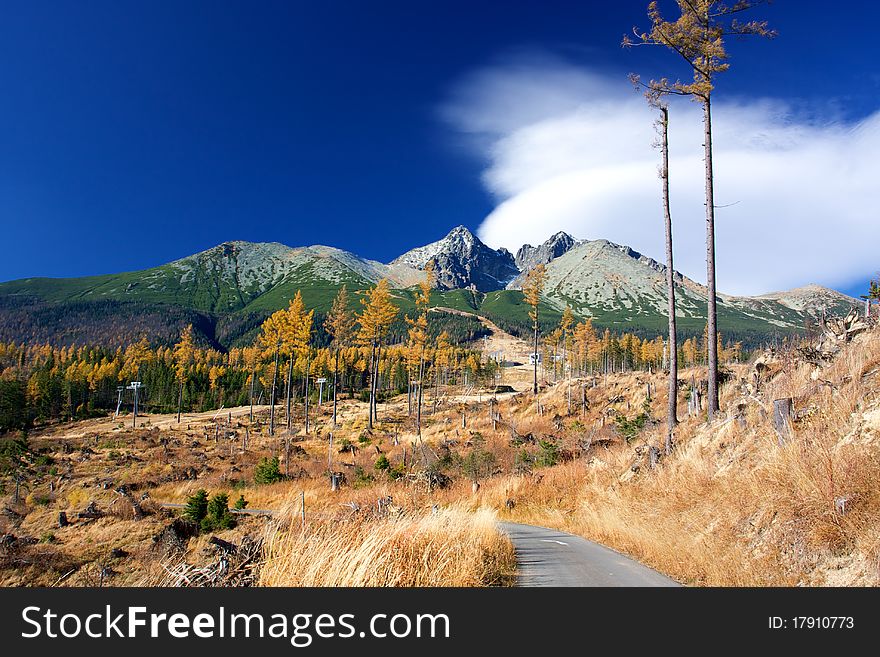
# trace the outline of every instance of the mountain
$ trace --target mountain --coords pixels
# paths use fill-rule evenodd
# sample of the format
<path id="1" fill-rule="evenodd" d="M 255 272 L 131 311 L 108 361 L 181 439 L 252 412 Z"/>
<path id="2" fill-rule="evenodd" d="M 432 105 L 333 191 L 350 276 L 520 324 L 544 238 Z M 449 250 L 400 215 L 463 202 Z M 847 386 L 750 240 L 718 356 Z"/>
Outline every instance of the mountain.
<path id="1" fill-rule="evenodd" d="M 833 290 L 814 284 L 804 286 L 786 291 L 771 293 L 756 297 L 756 299 L 776 301 L 782 305 L 799 312 L 813 312 L 819 314 L 824 311 L 828 314 L 839 314 L 845 311 L 842 304 L 848 307 L 855 303 L 861 303 L 856 300 Z"/>
<path id="2" fill-rule="evenodd" d="M 435 262 L 438 288 L 443 289 L 472 289 L 482 292 L 486 292 L 503 288 L 520 273 L 510 252 L 505 249 L 495 250 L 487 246 L 464 226 L 457 226 L 440 240 L 407 252 L 392 261 L 391 266 L 402 265 L 422 270 L 431 259 Z"/>
<path id="3" fill-rule="evenodd" d="M 515 257 L 515 264 L 521 272 L 527 272 L 538 264 L 545 264 L 563 255 L 578 243 L 572 236 L 564 232 L 558 232 L 536 248 L 528 243 L 519 248 Z"/>
<path id="4" fill-rule="evenodd" d="M 570 235 L 564 232 L 559 232 L 537 247 L 527 244 L 520 247 L 515 257 L 515 263 L 521 273 L 507 285 L 507 289 L 521 289 L 527 274 L 530 270 L 539 264 L 548 264 L 553 260 L 562 256 L 579 243 Z"/>
<path id="5" fill-rule="evenodd" d="M 604 240 L 582 241 L 548 263 L 544 297 L 561 312 L 569 304 L 576 314 L 593 317 L 597 323 L 610 326 L 635 325 L 656 325 L 656 319 L 666 316 L 666 266 L 627 247 Z M 719 322 L 729 328 L 755 329 L 763 325 L 765 332 L 803 330 L 806 317 L 821 315 L 823 310 L 833 313 L 845 312 L 857 301 L 838 292 L 815 284 L 796 290 L 757 297 L 718 295 Z M 675 271 L 677 315 L 684 320 L 684 326 L 696 326 L 705 321 L 708 290 L 703 286 Z"/>
<path id="6" fill-rule="evenodd" d="M 352 291 L 352 309 L 359 308 L 360 294 L 384 277 L 391 281 L 395 302 L 404 313 L 413 311 L 413 286 L 423 278 L 421 270 L 431 258 L 437 263 L 439 289 L 433 296 L 433 305 L 485 316 L 512 333 L 525 333 L 529 326 L 528 309 L 518 288 L 528 268 L 539 263 L 547 264 L 547 280 L 540 314 L 543 327 L 551 328 L 568 304 L 579 318 L 592 318 L 595 327 L 653 335 L 665 331 L 666 290 L 664 265 L 629 248 L 603 240 L 577 240 L 561 232 L 537 247 L 524 245 L 514 258 L 507 250 L 488 247 L 461 225 L 439 241 L 411 250 L 385 265 L 329 246 L 290 247 L 277 243 L 226 242 L 208 250 L 143 271 L 65 279 L 32 278 L 0 283 L 0 341 L 50 342 L 56 344 L 123 344 L 144 334 L 159 342 L 174 342 L 182 327 L 192 322 L 203 340 L 221 349 L 250 341 L 266 315 L 286 305 L 299 289 L 307 306 L 325 313 L 343 283 Z M 719 294 L 719 328 L 727 338 L 742 340 L 747 345 L 757 345 L 773 335 L 800 332 L 814 316 L 844 313 L 859 301 L 821 286 L 812 285 L 750 298 Z M 702 334 L 705 324 L 706 288 L 676 272 L 679 326 L 683 334 Z"/>

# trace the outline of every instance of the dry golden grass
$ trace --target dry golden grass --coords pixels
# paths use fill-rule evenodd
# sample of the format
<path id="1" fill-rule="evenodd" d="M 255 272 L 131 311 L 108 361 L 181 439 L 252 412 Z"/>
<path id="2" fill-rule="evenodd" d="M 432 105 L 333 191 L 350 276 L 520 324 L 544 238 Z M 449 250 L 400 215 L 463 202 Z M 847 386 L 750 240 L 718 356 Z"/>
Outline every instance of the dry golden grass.
<path id="1" fill-rule="evenodd" d="M 429 516 L 394 515 L 378 518 L 359 516 L 348 519 L 309 522 L 302 530 L 294 519 L 287 527 L 276 526 L 268 534 L 266 545 L 266 561 L 261 570 L 260 584 L 266 586 L 304 586 L 463 587 L 509 585 L 515 570 L 515 558 L 511 542 L 497 530 L 495 513 L 487 508 L 472 513 L 456 509 L 443 509 Z"/>
<path id="2" fill-rule="evenodd" d="M 590 458 L 542 470 L 539 477 L 501 477 L 483 483 L 480 501 L 499 508 L 507 497 L 517 501 L 510 519 L 556 527 L 610 545 L 686 583 L 696 585 L 877 585 L 880 581 L 880 491 L 875 484 L 880 473 L 880 410 L 878 404 L 880 344 L 873 333 L 848 346 L 838 359 L 819 372 L 793 359 L 759 395 L 768 410 L 774 398 L 793 396 L 796 411 L 805 411 L 803 419 L 794 423 L 794 437 L 780 447 L 767 414 L 758 402 L 750 399 L 743 424 L 731 418 L 710 425 L 691 417 L 679 426 L 677 451 L 652 471 L 643 464 L 639 475 L 626 475 L 633 458 L 633 448 L 619 443 L 593 452 Z M 731 409 L 742 399 L 739 382 L 725 385 L 721 407 Z M 606 398 L 619 386 L 638 390 L 631 374 L 610 378 Z M 533 430 L 541 429 L 533 404 L 519 415 L 521 423 Z M 560 407 L 559 392 L 549 391 L 542 399 L 551 413 Z M 662 446 L 661 430 L 641 436 L 645 442 Z M 748 366 L 737 366 L 737 375 L 748 376 Z M 655 408 L 665 405 L 663 397 L 654 401 Z"/>
<path id="3" fill-rule="evenodd" d="M 170 520 L 162 511 L 137 522 L 126 516 L 118 495 L 104 485 L 107 479 L 149 492 L 152 501 L 182 502 L 198 488 L 227 492 L 232 502 L 242 493 L 252 509 L 282 510 L 282 518 L 298 514 L 300 494 L 305 492 L 307 531 L 303 534 L 297 525 L 272 529 L 263 581 L 267 584 L 481 585 L 510 581 L 511 545 L 495 531 L 490 509 L 504 519 L 556 527 L 614 547 L 685 583 L 697 585 L 877 585 L 880 581 L 880 493 L 875 485 L 880 471 L 880 343 L 877 332 L 861 336 L 830 364 L 818 370 L 785 353 L 776 376 L 763 383 L 757 394 L 742 387 L 751 379 L 750 365 L 733 366 L 733 380 L 722 387 L 722 406 L 729 414 L 710 427 L 699 417 L 684 418 L 677 432 L 677 450 L 654 468 L 630 473 L 636 444 L 662 445 L 662 425 L 647 427 L 633 444 L 626 445 L 616 434 L 610 412 L 632 416 L 641 409 L 647 382 L 653 385 L 652 415 L 662 420 L 666 406 L 664 375 L 639 372 L 598 377 L 598 387 L 587 386 L 588 411 L 579 410 L 580 382 L 575 383 L 575 409 L 568 415 L 565 382 L 540 393 L 541 410 L 529 393 L 499 402 L 502 421 L 493 431 L 486 399 L 469 405 L 466 428 L 461 428 L 459 404 L 442 403 L 436 415 L 425 409 L 423 438 L 430 447 L 420 450 L 402 397 L 380 406 L 381 420 L 371 434 L 363 432 L 367 405 L 346 399 L 341 405 L 332 468 L 345 472 L 349 482 L 331 493 L 326 476 L 330 409 L 324 407 L 314 435 L 297 437 L 296 446 L 305 449 L 291 460 L 291 480 L 271 485 L 252 485 L 254 465 L 263 457 L 282 454 L 281 439 L 253 429 L 248 450 L 214 439 L 211 423 L 177 429 L 119 430 L 97 436 L 95 426 L 75 424 L 33 437 L 35 445 L 50 449 L 62 478 L 39 477 L 30 483 L 20 520 L 0 516 L 0 531 L 39 539 L 52 532 L 53 539 L 8 556 L 0 570 L 0 584 L 51 584 L 71 569 L 77 569 L 63 584 L 93 583 L 95 564 L 109 563 L 116 572 L 109 584 L 129 584 L 161 565 L 150 538 Z M 454 482 L 448 488 L 428 490 L 423 482 L 392 481 L 373 467 L 379 452 L 411 473 L 440 457 Z M 537 444 L 511 445 L 511 424 L 519 434 L 551 439 L 574 460 L 514 475 L 519 452 L 537 453 Z M 768 415 L 773 399 L 792 396 L 798 418 L 791 441 L 780 447 Z M 491 477 L 484 473 L 478 493 L 456 460 L 478 446 L 495 456 Z M 97 521 L 58 530 L 56 514 L 63 509 L 72 517 L 92 500 L 109 515 Z M 264 535 L 268 519 L 245 518 L 227 539 Z M 392 495 L 402 515 L 373 515 L 377 498 Z M 184 556 L 190 563 L 205 558 L 206 538 L 192 540 Z M 115 560 L 107 558 L 112 547 L 123 547 L 131 556 Z M 337 450 L 344 439 L 359 447 L 356 454 Z M 364 511 L 345 520 L 351 502 Z M 234 425 L 243 434 L 245 419 L 239 418 Z M 357 479 L 358 468 L 374 480 Z M 742 422 L 732 417 L 742 404 Z M 72 451 L 61 450 L 61 441 L 71 443 Z"/>

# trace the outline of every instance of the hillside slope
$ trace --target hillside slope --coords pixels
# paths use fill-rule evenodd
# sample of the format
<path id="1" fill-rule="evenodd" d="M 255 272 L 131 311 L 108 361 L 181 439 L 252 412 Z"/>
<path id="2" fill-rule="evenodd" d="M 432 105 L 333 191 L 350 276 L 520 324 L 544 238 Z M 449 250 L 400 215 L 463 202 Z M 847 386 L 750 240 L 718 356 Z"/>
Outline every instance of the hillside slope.
<path id="1" fill-rule="evenodd" d="M 515 260 L 507 250 L 492 250 L 461 225 L 439 241 L 410 251 L 386 265 L 330 246 L 289 247 L 278 243 L 225 242 L 212 249 L 143 271 L 66 279 L 32 278 L 0 283 L 0 340 L 35 340 L 69 345 L 143 334 L 162 342 L 172 339 L 187 322 L 195 325 L 206 342 L 226 347 L 246 338 L 269 313 L 285 306 L 299 289 L 307 306 L 325 313 L 342 284 L 350 289 L 355 310 L 362 292 L 386 277 L 395 289 L 395 301 L 404 313 L 413 310 L 411 287 L 423 278 L 421 270 L 430 259 L 437 265 L 439 291 L 433 303 L 478 313 L 510 332 L 523 333 L 530 327 L 527 308 L 518 289 L 528 268 L 540 262 L 546 264 L 548 275 L 540 321 L 545 329 L 555 324 L 568 304 L 578 318 L 592 318 L 596 327 L 655 336 L 665 330 L 666 293 L 664 265 L 629 248 L 603 240 L 580 241 L 560 232 L 538 247 L 522 246 Z M 719 296 L 719 327 L 723 334 L 751 345 L 800 330 L 823 314 L 842 314 L 858 301 L 827 288 L 811 285 L 794 290 L 753 297 Z M 676 272 L 679 326 L 684 335 L 701 334 L 705 323 L 706 289 Z"/>

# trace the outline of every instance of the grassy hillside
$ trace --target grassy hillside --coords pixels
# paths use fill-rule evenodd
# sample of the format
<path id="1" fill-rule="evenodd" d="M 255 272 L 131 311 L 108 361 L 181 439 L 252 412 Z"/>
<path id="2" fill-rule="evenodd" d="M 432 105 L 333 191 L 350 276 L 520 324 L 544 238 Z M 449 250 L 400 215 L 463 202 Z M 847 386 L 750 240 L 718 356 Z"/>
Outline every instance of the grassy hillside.
<path id="1" fill-rule="evenodd" d="M 337 250 L 321 247 L 294 249 L 283 245 L 232 242 L 168 264 L 137 272 L 67 279 L 29 278 L 0 284 L 0 339 L 74 344 L 93 343 L 117 344 L 143 334 L 156 342 L 172 342 L 187 323 L 194 323 L 202 342 L 225 348 L 250 342 L 266 316 L 287 305 L 299 289 L 307 307 L 315 309 L 318 317 L 325 315 L 342 284 L 348 286 L 353 311 L 360 311 L 364 291 L 389 272 L 383 266 Z M 603 258 L 587 267 L 571 253 L 555 262 L 565 275 L 548 288 L 548 297 L 539 309 L 542 333 L 556 326 L 566 305 L 571 305 L 578 319 L 591 317 L 596 328 L 653 337 L 666 331 L 665 307 L 655 280 L 658 272 L 615 248 L 600 244 Z M 798 289 L 792 308 L 785 292 L 757 299 L 725 297 L 719 300 L 719 328 L 725 338 L 740 341 L 748 348 L 803 330 L 813 288 Z M 434 292 L 431 305 L 482 315 L 514 335 L 526 335 L 532 327 L 521 291 L 503 290 L 486 293 L 460 289 Z M 694 292 L 681 289 L 679 327 L 682 336 L 701 335 L 705 325 L 705 303 Z M 403 317 L 415 313 L 414 288 L 402 288 L 392 293 L 402 315 L 392 334 L 405 336 Z M 459 336 L 471 335 L 479 329 L 447 316 L 442 320 Z M 614 278 L 615 266 L 625 273 Z M 839 295 L 842 310 L 846 298 Z"/>

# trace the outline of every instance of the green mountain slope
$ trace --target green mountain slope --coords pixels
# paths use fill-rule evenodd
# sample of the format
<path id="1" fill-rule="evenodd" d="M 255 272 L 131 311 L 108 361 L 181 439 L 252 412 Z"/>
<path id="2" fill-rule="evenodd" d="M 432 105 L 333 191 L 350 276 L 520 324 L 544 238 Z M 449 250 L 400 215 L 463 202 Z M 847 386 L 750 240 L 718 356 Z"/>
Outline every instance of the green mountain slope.
<path id="1" fill-rule="evenodd" d="M 142 334 L 163 342 L 173 341 L 182 326 L 193 322 L 203 341 L 222 348 L 251 340 L 265 316 L 286 305 L 299 289 L 307 306 L 316 310 L 320 321 L 343 283 L 351 292 L 353 310 L 360 310 L 363 292 L 382 278 L 389 278 L 402 315 L 415 312 L 413 286 L 424 275 L 404 261 L 386 265 L 331 247 L 317 246 L 293 248 L 277 243 L 227 242 L 204 252 L 144 271 L 67 279 L 29 278 L 0 284 L 0 340 L 24 340 L 69 344 L 93 342 L 120 343 Z M 624 247 L 602 240 L 580 242 L 547 264 L 548 278 L 540 314 L 544 330 L 556 324 L 568 304 L 578 318 L 592 318 L 596 327 L 650 336 L 666 331 L 665 269 L 655 261 Z M 812 316 L 844 312 L 857 301 L 821 286 L 810 286 L 757 297 L 719 296 L 719 328 L 726 337 L 753 345 L 777 335 L 801 331 Z M 472 289 L 435 290 L 431 305 L 483 315 L 510 332 L 526 335 L 531 323 L 520 291 L 511 288 L 483 293 Z M 676 273 L 679 325 L 683 335 L 701 334 L 705 325 L 706 293 L 702 286 Z M 469 331 L 457 325 L 459 335 Z M 403 323 L 396 330 L 403 336 Z"/>

